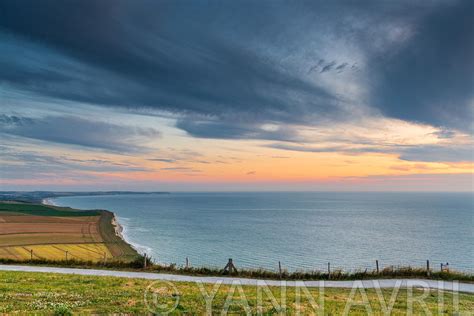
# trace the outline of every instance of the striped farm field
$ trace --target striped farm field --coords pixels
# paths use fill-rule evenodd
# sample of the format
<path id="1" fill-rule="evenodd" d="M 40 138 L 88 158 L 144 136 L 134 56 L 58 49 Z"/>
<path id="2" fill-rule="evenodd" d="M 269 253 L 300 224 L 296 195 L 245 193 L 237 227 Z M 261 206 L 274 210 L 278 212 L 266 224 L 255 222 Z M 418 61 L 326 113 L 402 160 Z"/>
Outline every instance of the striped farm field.
<path id="1" fill-rule="evenodd" d="M 71 259 L 87 261 L 93 261 L 97 262 L 107 260 L 107 258 L 114 258 L 106 245 L 102 243 L 94 244 L 83 244 L 61 244 L 39 245 L 20 246 L 8 247 L 0 247 L 0 257 L 3 258 L 21 260 L 37 259 L 60 260 Z"/>
<path id="2" fill-rule="evenodd" d="M 67 255 L 67 260 L 101 262 L 105 260 L 127 261 L 134 260 L 137 255 L 136 251 L 132 248 L 117 234 L 113 220 L 113 213 L 106 211 L 82 211 L 59 207 L 24 203 L 10 202 L 8 203 L 0 203 L 0 259 L 25 260 L 37 259 L 48 260 L 65 260 Z"/>

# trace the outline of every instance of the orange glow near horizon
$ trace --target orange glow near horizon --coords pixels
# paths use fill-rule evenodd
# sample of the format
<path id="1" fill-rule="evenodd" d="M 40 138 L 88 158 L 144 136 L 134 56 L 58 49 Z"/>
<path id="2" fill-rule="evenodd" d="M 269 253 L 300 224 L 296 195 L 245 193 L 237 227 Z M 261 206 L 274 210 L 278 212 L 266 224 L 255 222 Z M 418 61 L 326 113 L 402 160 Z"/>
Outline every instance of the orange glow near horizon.
<path id="1" fill-rule="evenodd" d="M 394 176 L 416 174 L 464 174 L 473 172 L 472 163 L 412 162 L 399 160 L 396 154 L 364 154 L 351 156 L 335 153 L 298 153 L 288 158 L 274 158 L 265 156 L 255 157 L 242 157 L 240 161 L 229 163 L 196 163 L 190 162 L 184 163 L 179 167 L 164 167 L 165 163 L 157 163 L 143 162 L 143 166 L 150 167 L 149 171 L 109 172 L 88 172 L 88 174 L 106 178 L 117 178 L 125 180 L 142 181 L 165 181 L 214 182 L 255 182 L 263 181 L 268 182 L 319 181 L 330 180 L 336 178 L 379 176 Z"/>
<path id="2" fill-rule="evenodd" d="M 198 185 L 202 183 L 271 183 L 276 184 L 309 183 L 316 182 L 321 184 L 350 180 L 352 184 L 365 183 L 370 177 L 394 177 L 414 175 L 472 175 L 474 171 L 473 164 L 469 162 L 435 161 L 410 161 L 399 158 L 401 154 L 388 152 L 398 146 L 429 146 L 442 144 L 447 140 L 438 138 L 434 127 L 395 120 L 380 119 L 371 121 L 361 127 L 356 125 L 339 126 L 336 133 L 333 129 L 301 129 L 300 133 L 307 139 L 304 143 L 283 143 L 283 148 L 272 148 L 273 142 L 258 140 L 239 140 L 205 139 L 193 138 L 183 134 L 176 129 L 169 129 L 164 137 L 150 141 L 150 151 L 133 154 L 128 154 L 100 151 L 84 150 L 72 147 L 66 149 L 60 145 L 38 143 L 29 145 L 29 152 L 34 152 L 49 157 L 56 157 L 71 170 L 67 172 L 48 170 L 38 170 L 39 176 L 32 178 L 27 172 L 16 179 L 0 179 L 0 184 L 7 186 L 11 185 L 40 186 L 54 184 L 69 187 L 100 184 L 108 185 L 118 183 L 128 188 L 127 184 L 133 187 L 133 183 L 189 183 Z M 469 136 L 458 134 L 448 140 L 456 145 L 469 146 L 471 141 Z M 24 166 L 24 162 L 13 160 L 7 162 L 11 166 Z M 381 132 L 373 134 L 374 129 Z"/>

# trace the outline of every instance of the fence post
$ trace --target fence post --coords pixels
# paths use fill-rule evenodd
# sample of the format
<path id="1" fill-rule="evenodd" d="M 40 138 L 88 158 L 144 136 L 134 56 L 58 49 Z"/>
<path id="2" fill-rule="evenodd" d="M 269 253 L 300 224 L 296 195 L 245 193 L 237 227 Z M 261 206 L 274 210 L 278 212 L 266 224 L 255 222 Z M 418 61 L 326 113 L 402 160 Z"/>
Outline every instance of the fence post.
<path id="1" fill-rule="evenodd" d="M 189 267 L 189 261 L 188 257 L 186 257 L 186 261 L 185 268 L 188 269 Z"/>
<path id="2" fill-rule="evenodd" d="M 378 275 L 379 273 L 379 263 L 377 259 L 376 261 L 376 269 Z"/>
<path id="3" fill-rule="evenodd" d="M 144 269 L 148 268 L 147 267 L 147 255 L 148 254 L 144 253 Z"/>
<path id="4" fill-rule="evenodd" d="M 30 260 L 33 261 L 33 249 L 30 249 Z"/>
<path id="5" fill-rule="evenodd" d="M 330 266 L 330 262 L 329 261 L 327 265 L 328 271 L 328 280 L 330 278 L 331 274 Z"/>
<path id="6" fill-rule="evenodd" d="M 278 264 L 279 268 L 279 274 L 281 280 L 282 277 L 282 272 L 281 263 L 279 260 Z"/>
<path id="7" fill-rule="evenodd" d="M 65 251 L 65 257 L 67 263 L 68 260 L 68 251 Z"/>
<path id="8" fill-rule="evenodd" d="M 430 264 L 428 259 L 426 262 L 426 270 L 427 276 L 430 276 Z"/>
<path id="9" fill-rule="evenodd" d="M 227 272 L 231 274 L 234 273 L 232 272 L 238 273 L 238 272 L 234 264 L 233 265 L 233 261 L 231 257 L 230 259 L 229 257 L 227 265 L 224 268 L 224 273 Z"/>

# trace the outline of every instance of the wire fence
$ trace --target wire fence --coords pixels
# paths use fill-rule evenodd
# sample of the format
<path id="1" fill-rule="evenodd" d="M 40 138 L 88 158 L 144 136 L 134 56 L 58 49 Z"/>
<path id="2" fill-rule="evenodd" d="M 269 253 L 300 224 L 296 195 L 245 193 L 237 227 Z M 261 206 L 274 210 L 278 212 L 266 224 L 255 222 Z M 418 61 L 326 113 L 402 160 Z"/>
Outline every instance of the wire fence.
<path id="1" fill-rule="evenodd" d="M 184 269 L 197 268 L 207 268 L 215 270 L 221 270 L 231 272 L 241 270 L 264 270 L 277 273 L 288 272 L 318 272 L 330 274 L 335 271 L 343 271 L 348 273 L 363 272 L 379 273 L 385 269 L 390 269 L 397 270 L 405 268 L 425 269 L 428 274 L 431 271 L 448 272 L 453 271 L 472 273 L 474 269 L 460 269 L 448 262 L 442 262 L 430 260 L 425 260 L 417 262 L 412 261 L 408 264 L 399 263 L 395 264 L 377 259 L 373 260 L 370 264 L 366 264 L 362 266 L 347 266 L 333 261 L 319 262 L 313 266 L 296 267 L 292 266 L 287 266 L 284 261 L 267 262 L 265 266 L 252 265 L 244 260 L 242 261 L 237 258 L 227 258 L 220 264 L 209 264 L 197 263 L 189 257 L 185 257 L 179 262 L 164 262 L 143 252 L 142 257 L 143 266 L 145 269 L 147 264 L 156 264 L 164 266 L 170 266 Z M 100 253 L 95 251 L 93 256 L 88 256 L 81 252 L 76 253 L 70 250 L 61 250 L 62 255 L 55 254 L 53 257 L 50 251 L 41 251 L 23 247 L 27 254 L 19 258 L 12 257 L 12 259 L 19 259 L 25 261 L 45 260 L 70 261 L 78 262 L 83 261 L 91 261 L 99 264 L 106 264 L 112 261 L 121 261 L 120 257 L 114 257 L 106 252 Z"/>
<path id="2" fill-rule="evenodd" d="M 199 268 L 206 267 L 213 269 L 217 269 L 230 270 L 240 268 L 238 269 L 252 270 L 259 269 L 277 272 L 287 271 L 291 272 L 318 271 L 330 274 L 335 271 L 354 272 L 358 272 L 362 271 L 379 273 L 384 269 L 392 269 L 397 270 L 405 268 L 425 269 L 428 273 L 431 271 L 450 272 L 452 265 L 448 262 L 439 262 L 427 260 L 421 261 L 417 263 L 405 264 L 398 263 L 396 264 L 391 264 L 377 259 L 373 261 L 371 265 L 369 264 L 359 267 L 343 265 L 328 261 L 323 264 L 320 263 L 312 267 L 307 266 L 299 268 L 292 266 L 290 268 L 281 261 L 275 261 L 273 265 L 257 266 L 253 265 L 241 265 L 239 260 L 235 258 L 228 258 L 226 262 L 223 260 L 221 265 L 211 264 L 193 264 L 189 257 L 185 257 L 181 262 L 175 262 L 167 263 L 156 260 L 144 254 L 144 256 L 153 262 L 159 264 L 176 266 L 180 268 L 188 268 L 195 267 Z M 473 272 L 474 269 L 467 270 L 465 269 L 456 269 L 454 266 L 454 270 L 465 272 Z"/>

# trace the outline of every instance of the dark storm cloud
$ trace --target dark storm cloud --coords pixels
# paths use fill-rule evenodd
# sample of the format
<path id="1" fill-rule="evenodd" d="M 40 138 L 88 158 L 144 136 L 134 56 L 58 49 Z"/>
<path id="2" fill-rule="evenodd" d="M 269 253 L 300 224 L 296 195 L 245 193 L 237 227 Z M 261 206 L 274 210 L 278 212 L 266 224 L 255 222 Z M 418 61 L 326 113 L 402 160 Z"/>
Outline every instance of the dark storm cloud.
<path id="1" fill-rule="evenodd" d="M 146 129 L 122 126 L 103 122 L 87 120 L 80 118 L 67 116 L 57 117 L 31 118 L 0 114 L 0 133 L 44 141 L 70 145 L 75 145 L 120 152 L 132 152 L 146 150 L 139 143 L 140 138 L 147 137 L 145 138 L 160 137 L 159 132 L 153 129 Z"/>
<path id="2" fill-rule="evenodd" d="M 310 110 L 328 114 L 334 111 L 336 98 L 277 65 L 245 44 L 249 30 L 229 35 L 228 40 L 222 38 L 229 29 L 216 33 L 220 26 L 230 27 L 229 23 L 215 21 L 213 26 L 209 15 L 222 13 L 221 19 L 231 14 L 231 8 L 224 10 L 220 4 L 188 3 L 176 4 L 152 1 L 131 2 L 53 1 L 38 2 L 16 1 L 7 1 L 0 4 L 3 8 L 0 23 L 6 32 L 18 35 L 18 37 L 3 37 L 5 44 L 21 49 L 28 45 L 24 41 L 30 41 L 47 47 L 37 49 L 44 52 L 35 59 L 55 59 L 55 55 L 64 56 L 71 60 L 60 61 L 60 68 L 51 63 L 33 68 L 31 62 L 17 57 L 13 48 L 10 55 L 3 56 L 4 75 L 2 79 L 21 88 L 55 97 L 98 104 L 156 108 L 179 112 L 192 112 L 201 114 L 224 115 L 230 112 L 250 113 L 254 119 L 299 119 L 298 115 Z M 254 13 L 248 16 L 252 25 L 259 24 Z M 241 15 L 248 13 L 246 9 L 236 8 Z M 239 22 L 234 19 L 230 24 Z"/>
<path id="3" fill-rule="evenodd" d="M 344 106 L 345 97 L 317 82 L 323 77 L 360 70 L 363 65 L 321 53 L 336 40 L 342 40 L 363 53 L 368 61 L 364 71 L 377 80 L 370 92 L 377 110 L 394 117 L 465 129 L 469 128 L 472 93 L 473 2 L 468 0 L 449 3 L 405 1 L 395 2 L 312 1 L 290 2 L 268 1 L 169 1 L 3 0 L 0 4 L 0 68 L 0 81 L 5 87 L 23 90 L 59 99 L 78 101 L 107 106 L 122 106 L 131 109 L 153 109 L 170 111 L 184 116 L 177 125 L 195 137 L 230 138 L 288 138 L 286 134 L 261 132 L 257 126 L 264 123 L 301 123 L 314 126 L 320 122 L 348 119 L 355 115 Z M 415 35 L 389 52 L 379 52 L 380 41 L 390 37 L 393 20 L 399 24 L 413 26 Z M 303 70 L 296 70 L 286 62 L 292 58 L 303 63 Z M 209 116 L 208 122 L 193 122 L 195 115 Z"/>
<path id="4" fill-rule="evenodd" d="M 420 121 L 442 126 L 452 126 L 472 131 L 474 92 L 474 1 L 466 0 L 464 1 L 453 1 L 452 4 L 435 11 L 421 21 L 416 29 L 415 34 L 406 46 L 380 65 L 382 78 L 380 86 L 376 91 L 377 102 L 385 113 L 402 119 Z"/>
<path id="5" fill-rule="evenodd" d="M 273 129 L 265 129 L 264 125 L 258 124 L 251 122 L 233 121 L 211 120 L 207 120 L 194 117 L 186 117 L 188 118 L 178 120 L 176 126 L 185 131 L 190 135 L 202 138 L 227 139 L 263 139 L 272 140 L 295 141 L 302 140 L 295 129 L 285 126 L 277 126 Z"/>

